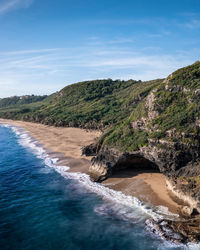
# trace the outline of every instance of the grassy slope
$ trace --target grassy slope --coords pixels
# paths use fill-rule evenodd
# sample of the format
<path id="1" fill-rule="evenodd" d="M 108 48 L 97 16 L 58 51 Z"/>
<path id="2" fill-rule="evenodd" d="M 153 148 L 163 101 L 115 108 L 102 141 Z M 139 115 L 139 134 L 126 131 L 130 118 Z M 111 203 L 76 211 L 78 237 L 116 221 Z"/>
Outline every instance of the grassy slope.
<path id="1" fill-rule="evenodd" d="M 48 96 L 29 96 L 26 98 L 19 99 L 21 98 L 16 96 L 12 97 L 4 98 L 0 99 L 0 116 L 1 118 L 16 119 L 23 119 L 24 114 L 33 112 L 35 109 L 35 111 L 39 109 L 42 106 L 50 102 L 50 101 L 55 94 Z"/>
<path id="2" fill-rule="evenodd" d="M 177 131 L 184 132 L 196 133 L 195 130 L 197 129 L 195 125 L 195 121 L 200 118 L 200 62 L 197 62 L 189 66 L 175 71 L 172 75 L 168 77 L 167 82 L 162 84 L 158 90 L 156 94 L 156 109 L 159 113 L 159 116 L 152 123 L 157 124 L 159 129 L 163 132 L 165 132 L 170 129 L 176 128 Z M 166 84 L 168 85 L 166 89 Z"/>
<path id="3" fill-rule="evenodd" d="M 42 96 L 28 95 L 26 96 L 21 96 L 23 97 L 16 96 L 5 98 L 0 99 L 0 108 L 14 107 L 26 104 L 37 102 L 43 101 L 43 100 L 48 97 L 46 95 Z"/>
<path id="4" fill-rule="evenodd" d="M 42 102 L 32 104 L 5 110 L 6 109 L 0 109 L 0 117 L 33 121 L 56 126 L 70 126 L 88 128 L 103 128 L 108 127 L 113 124 L 118 124 L 129 116 L 133 110 L 141 100 L 147 96 L 151 89 L 155 87 L 161 80 L 145 82 L 129 80 L 130 81 L 118 81 L 120 80 L 113 81 L 110 79 L 103 80 L 89 81 L 70 85 L 66 87 L 49 99 L 47 98 Z"/>
<path id="5" fill-rule="evenodd" d="M 131 80 L 127 81 L 122 81 L 118 80 L 114 81 L 110 79 L 82 82 L 70 85 L 58 92 L 46 98 L 42 101 L 33 103 L 4 108 L 0 108 L 0 117 L 25 120 L 58 126 L 70 126 L 94 129 L 104 129 L 104 134 L 100 141 L 105 145 L 110 145 L 118 148 L 124 151 L 131 151 L 136 150 L 148 143 L 148 138 L 162 138 L 167 136 L 166 131 L 174 128 L 179 132 L 188 132 L 198 136 L 200 135 L 199 126 L 195 125 L 196 118 L 200 118 L 200 61 L 187 67 L 178 70 L 168 77 L 166 81 L 162 79 L 144 82 Z M 147 117 L 146 96 L 154 89 L 155 91 L 155 108 L 159 115 L 148 124 L 149 127 L 156 127 L 156 131 L 150 132 L 134 129 L 131 126 L 131 122 L 139 120 L 143 117 Z"/>
<path id="6" fill-rule="evenodd" d="M 138 150 L 140 147 L 148 144 L 148 137 L 158 139 L 163 138 L 171 140 L 177 140 L 177 137 L 173 137 L 167 138 L 167 131 L 175 128 L 176 134 L 187 133 L 191 135 L 183 139 L 185 143 L 195 144 L 195 145 L 199 143 L 200 133 L 200 127 L 196 124 L 196 120 L 200 119 L 200 62 L 197 62 L 192 65 L 178 70 L 168 77 L 167 80 L 157 85 L 155 93 L 155 109 L 159 115 L 146 125 L 151 128 L 156 127 L 156 131 L 150 132 L 135 129 L 133 130 L 130 124 L 134 121 L 139 120 L 143 117 L 147 117 L 147 109 L 145 105 L 145 99 L 138 104 L 132 111 L 131 115 L 118 126 L 113 126 L 107 133 L 104 138 L 103 144 L 108 144 L 122 150 L 131 151 Z"/>

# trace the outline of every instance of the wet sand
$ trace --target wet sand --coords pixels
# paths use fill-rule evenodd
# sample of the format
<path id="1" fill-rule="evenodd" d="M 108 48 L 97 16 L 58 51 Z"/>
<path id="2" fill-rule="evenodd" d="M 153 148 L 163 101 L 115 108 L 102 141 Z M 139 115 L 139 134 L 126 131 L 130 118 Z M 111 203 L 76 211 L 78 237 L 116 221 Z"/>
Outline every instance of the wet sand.
<path id="1" fill-rule="evenodd" d="M 166 181 L 164 175 L 158 172 L 151 171 L 145 170 L 135 170 L 128 168 L 130 169 L 123 169 L 116 173 L 111 177 L 104 181 L 103 180 L 103 185 L 118 191 L 121 191 L 127 195 L 135 196 L 147 204 L 155 206 L 163 206 L 168 207 L 168 210 L 173 213 L 178 214 L 181 207 L 182 206 L 181 201 L 176 200 L 172 193 L 167 189 L 166 185 Z"/>
<path id="2" fill-rule="evenodd" d="M 70 172 L 78 172 L 87 173 L 90 165 L 91 157 L 81 156 L 81 148 L 95 141 L 95 139 L 99 137 L 101 133 L 100 131 L 89 131 L 77 128 L 67 128 L 50 126 L 28 122 L 0 119 L 0 123 L 18 126 L 24 129 L 42 145 L 46 149 L 48 153 L 60 159 L 58 163 L 60 165 L 66 165 L 70 167 Z M 141 201 L 154 206 L 163 206 L 168 207 L 169 211 L 173 213 L 178 213 L 180 206 L 175 200 L 170 192 L 167 190 L 166 185 L 165 178 L 161 173 L 144 170 L 141 171 L 132 169 L 125 169 L 118 172 L 103 182 L 102 184 L 115 190 L 121 191 L 126 194 L 138 197 Z"/>

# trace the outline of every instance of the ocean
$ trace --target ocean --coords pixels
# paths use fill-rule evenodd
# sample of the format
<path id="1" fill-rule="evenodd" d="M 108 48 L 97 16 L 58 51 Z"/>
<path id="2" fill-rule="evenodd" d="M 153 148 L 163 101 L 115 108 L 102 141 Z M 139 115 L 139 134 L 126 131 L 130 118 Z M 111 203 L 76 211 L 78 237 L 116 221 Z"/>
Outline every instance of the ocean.
<path id="1" fill-rule="evenodd" d="M 114 191 L 105 187 L 100 184 L 91 182 L 88 176 L 80 173 L 68 173 L 68 166 L 56 166 L 57 158 L 51 158 L 39 144 L 22 129 L 8 125 L 0 125 L 0 250 L 20 250 L 24 249 L 37 250 L 49 250 L 76 249 L 91 250 L 95 249 L 108 250 L 137 250 L 200 249 L 200 246 L 191 244 L 187 246 L 173 244 L 164 240 L 159 236 L 148 231 L 145 225 L 145 221 L 150 218 L 158 218 L 163 216 L 141 202 L 137 198 L 123 195 L 121 192 Z"/>

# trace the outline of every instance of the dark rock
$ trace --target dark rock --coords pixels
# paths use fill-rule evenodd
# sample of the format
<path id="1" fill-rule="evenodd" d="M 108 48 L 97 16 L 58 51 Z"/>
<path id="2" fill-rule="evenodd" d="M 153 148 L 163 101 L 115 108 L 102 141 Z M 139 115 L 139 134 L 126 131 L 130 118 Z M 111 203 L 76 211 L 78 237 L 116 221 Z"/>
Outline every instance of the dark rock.
<path id="1" fill-rule="evenodd" d="M 82 147 L 82 155 L 91 156 L 96 156 L 97 152 L 98 149 L 97 144 L 90 144 L 90 145 Z"/>
<path id="2" fill-rule="evenodd" d="M 103 147 L 99 152 L 96 157 L 92 158 L 91 165 L 89 169 L 89 173 L 92 178 L 99 181 L 105 180 L 108 177 L 112 175 L 112 173 L 116 172 L 117 170 L 125 168 L 132 167 L 136 169 L 153 169 L 158 171 L 159 167 L 152 161 L 151 161 L 143 156 L 143 155 L 140 151 L 131 153 L 125 152 L 123 152 L 123 153 L 118 150 L 111 148 L 107 147 Z"/>
<path id="3" fill-rule="evenodd" d="M 200 240 L 200 217 L 196 217 L 191 219 L 185 220 L 177 220 L 179 221 L 171 220 L 164 220 L 156 221 L 152 219 L 147 220 L 145 224 L 148 230 L 156 234 L 165 239 L 175 243 L 182 243 L 187 244 L 185 243 L 191 242 L 198 243 Z"/>

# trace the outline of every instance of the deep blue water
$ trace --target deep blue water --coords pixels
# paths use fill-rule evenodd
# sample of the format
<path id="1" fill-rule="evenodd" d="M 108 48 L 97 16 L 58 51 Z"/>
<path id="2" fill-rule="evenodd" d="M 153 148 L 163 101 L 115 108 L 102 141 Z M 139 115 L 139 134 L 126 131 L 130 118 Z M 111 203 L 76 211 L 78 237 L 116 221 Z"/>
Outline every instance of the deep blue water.
<path id="1" fill-rule="evenodd" d="M 0 126 L 0 249 L 49 249 L 88 249 L 117 249 L 151 250 L 160 249 L 184 249 L 181 247 L 170 246 L 155 236 L 146 231 L 144 224 L 147 215 L 143 212 L 133 208 L 120 204 L 115 204 L 107 200 L 101 195 L 94 193 L 75 179 L 65 178 L 45 163 L 44 159 L 39 158 L 31 148 L 22 145 L 23 138 L 22 138 L 9 128 Z M 131 220 L 127 219 L 126 212 L 131 214 Z"/>

